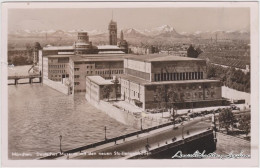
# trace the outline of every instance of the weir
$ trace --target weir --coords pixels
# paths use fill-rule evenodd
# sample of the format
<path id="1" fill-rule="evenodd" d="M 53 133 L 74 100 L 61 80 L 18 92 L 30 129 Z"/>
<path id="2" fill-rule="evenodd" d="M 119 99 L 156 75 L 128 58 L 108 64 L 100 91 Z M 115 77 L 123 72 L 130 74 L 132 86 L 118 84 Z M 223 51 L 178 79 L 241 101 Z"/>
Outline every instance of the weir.
<path id="1" fill-rule="evenodd" d="M 14 83 L 12 84 L 13 83 L 8 83 L 8 85 L 26 84 L 37 83 L 42 83 L 42 77 L 41 73 L 37 74 L 31 74 L 27 75 L 13 76 L 8 76 L 8 80 L 14 80 Z M 28 82 L 29 83 L 21 83 L 17 82 L 21 79 L 29 79 Z M 37 78 L 39 79 L 39 82 L 33 82 L 33 78 L 34 79 Z"/>

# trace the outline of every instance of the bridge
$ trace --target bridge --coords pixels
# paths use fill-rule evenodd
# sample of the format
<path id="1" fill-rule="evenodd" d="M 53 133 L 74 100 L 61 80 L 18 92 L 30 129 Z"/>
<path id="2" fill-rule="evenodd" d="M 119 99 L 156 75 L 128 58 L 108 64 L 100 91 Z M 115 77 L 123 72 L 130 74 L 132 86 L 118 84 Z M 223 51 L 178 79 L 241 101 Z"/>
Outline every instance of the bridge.
<path id="1" fill-rule="evenodd" d="M 8 83 L 8 85 L 12 85 L 23 84 L 40 83 L 42 83 L 42 77 L 41 73 L 37 74 L 34 73 L 27 75 L 22 75 L 8 76 L 8 80 L 14 80 L 14 83 Z M 18 79 L 19 80 L 21 79 L 29 79 L 28 83 L 18 83 Z M 33 78 L 34 79 L 37 78 L 39 79 L 39 82 L 33 82 Z"/>
<path id="2" fill-rule="evenodd" d="M 128 134 L 113 138 L 106 138 L 102 141 L 81 147 L 66 151 L 61 151 L 52 155 L 40 158 L 38 159 L 132 159 L 153 158 L 157 158 L 161 156 L 167 156 L 164 158 L 170 157 L 173 151 L 182 150 L 185 152 L 194 152 L 189 149 L 205 150 L 205 149 L 209 152 L 214 152 L 216 145 L 214 137 L 213 130 L 209 129 L 211 125 L 211 117 L 203 117 L 205 118 L 196 119 L 182 124 L 178 124 L 174 127 L 172 122 L 167 123 L 138 131 Z"/>

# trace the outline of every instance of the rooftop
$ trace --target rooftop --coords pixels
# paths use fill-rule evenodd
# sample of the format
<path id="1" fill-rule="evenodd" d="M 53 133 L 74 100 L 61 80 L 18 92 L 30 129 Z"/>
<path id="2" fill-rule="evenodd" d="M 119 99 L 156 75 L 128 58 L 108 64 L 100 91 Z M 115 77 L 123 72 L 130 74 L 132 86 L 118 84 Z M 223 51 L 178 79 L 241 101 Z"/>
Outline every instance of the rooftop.
<path id="1" fill-rule="evenodd" d="M 67 58 L 71 56 L 75 56 L 73 55 L 71 55 L 67 54 L 69 55 L 62 54 L 64 55 L 61 54 L 59 55 L 47 55 L 43 57 L 54 58 Z"/>
<path id="2" fill-rule="evenodd" d="M 49 46 L 43 47 L 43 50 L 74 50 L 74 47 L 72 46 L 53 46 L 47 45 Z"/>
<path id="3" fill-rule="evenodd" d="M 107 49 L 120 49 L 118 46 L 114 45 L 100 45 L 96 47 L 99 49 L 104 49 L 102 50 Z"/>
<path id="4" fill-rule="evenodd" d="M 112 80 L 106 80 L 100 76 L 86 76 L 86 78 L 87 78 L 91 81 L 99 85 L 107 85 L 114 84 L 110 81 Z"/>
<path id="5" fill-rule="evenodd" d="M 129 75 L 123 74 L 117 76 L 120 77 L 123 79 L 130 80 L 132 82 L 143 85 L 153 85 L 170 84 L 181 84 L 196 83 L 200 83 L 215 82 L 219 82 L 219 80 L 211 80 L 207 79 L 195 80 L 188 80 L 172 81 L 166 81 L 152 82 L 144 80 L 140 78 Z"/>
<path id="6" fill-rule="evenodd" d="M 98 54 L 124 54 L 124 52 L 122 51 L 99 51 Z"/>
<path id="7" fill-rule="evenodd" d="M 74 62 L 92 61 L 123 61 L 126 56 L 129 56 L 129 54 L 114 54 L 116 55 L 112 54 L 90 54 L 86 55 L 72 55 L 71 58 Z"/>
<path id="8" fill-rule="evenodd" d="M 161 54 L 150 54 L 149 55 L 145 55 L 133 56 L 135 57 L 131 56 L 126 58 L 128 59 L 141 61 L 148 62 L 157 62 L 174 61 L 205 61 L 202 59 L 186 57 L 177 56 Z"/>

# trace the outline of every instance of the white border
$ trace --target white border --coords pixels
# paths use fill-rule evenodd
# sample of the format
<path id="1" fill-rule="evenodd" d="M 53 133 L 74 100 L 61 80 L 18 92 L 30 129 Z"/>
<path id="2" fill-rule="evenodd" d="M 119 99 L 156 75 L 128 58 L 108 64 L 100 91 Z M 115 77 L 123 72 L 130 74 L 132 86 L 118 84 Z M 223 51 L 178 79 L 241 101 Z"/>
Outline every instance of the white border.
<path id="1" fill-rule="evenodd" d="M 259 53 L 258 49 L 259 43 L 258 39 L 259 35 L 258 12 L 258 2 L 72 2 L 27 2 L 29 3 L 19 2 L 17 3 L 13 2 L 11 3 L 2 3 L 2 45 L 1 61 L 7 60 L 7 36 L 8 24 L 7 26 L 8 17 L 7 13 L 8 9 L 19 8 L 23 8 L 27 9 L 36 8 L 152 8 L 165 7 L 165 8 L 188 7 L 250 7 L 250 17 L 251 51 L 251 104 L 252 110 L 251 115 L 252 121 L 252 128 L 251 133 L 252 137 L 251 146 L 251 159 L 224 160 L 212 159 L 207 159 L 203 160 L 199 159 L 179 160 L 100 160 L 61 160 L 63 161 L 55 160 L 29 160 L 8 160 L 8 142 L 7 140 L 8 136 L 7 132 L 8 120 L 8 109 L 7 102 L 8 104 L 7 66 L 1 66 L 1 80 L 2 84 L 1 91 L 2 131 L 2 166 L 63 166 L 111 166 L 115 167 L 122 166 L 182 166 L 195 166 L 199 167 L 206 166 L 234 166 L 238 167 L 245 166 L 257 166 L 259 163 L 258 158 L 259 142 L 258 144 L 259 132 L 259 113 L 258 104 L 259 100 L 258 93 L 259 82 L 258 65 L 259 61 L 258 59 Z"/>

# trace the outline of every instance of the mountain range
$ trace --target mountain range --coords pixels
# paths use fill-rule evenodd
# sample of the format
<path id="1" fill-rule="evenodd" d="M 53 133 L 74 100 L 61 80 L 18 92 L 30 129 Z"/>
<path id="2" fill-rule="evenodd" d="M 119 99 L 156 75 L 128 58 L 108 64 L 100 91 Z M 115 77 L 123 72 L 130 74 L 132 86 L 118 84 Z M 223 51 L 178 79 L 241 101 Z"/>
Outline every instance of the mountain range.
<path id="1" fill-rule="evenodd" d="M 131 38 L 144 38 L 148 39 L 155 38 L 187 38 L 214 39 L 218 38 L 219 39 L 244 39 L 248 40 L 250 37 L 250 33 L 247 31 L 220 31 L 222 30 L 214 31 L 205 31 L 207 32 L 198 31 L 193 33 L 189 33 L 183 32 L 179 33 L 172 27 L 168 25 L 164 25 L 159 27 L 148 29 L 143 30 L 139 30 L 134 28 L 128 28 L 122 29 L 124 36 L 126 39 Z M 77 32 L 81 31 L 85 31 L 89 33 L 90 38 L 96 38 L 94 37 L 104 38 L 108 37 L 108 31 L 94 30 L 71 30 L 67 31 L 61 30 L 19 30 L 15 31 L 10 31 L 9 33 L 9 37 L 46 37 L 50 38 L 55 37 L 61 37 L 76 38 L 77 34 Z M 120 37 L 120 29 L 118 32 L 118 37 Z"/>

